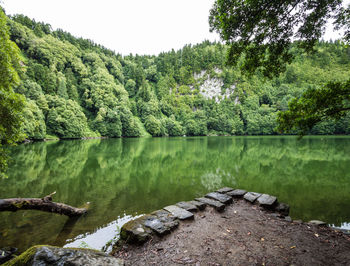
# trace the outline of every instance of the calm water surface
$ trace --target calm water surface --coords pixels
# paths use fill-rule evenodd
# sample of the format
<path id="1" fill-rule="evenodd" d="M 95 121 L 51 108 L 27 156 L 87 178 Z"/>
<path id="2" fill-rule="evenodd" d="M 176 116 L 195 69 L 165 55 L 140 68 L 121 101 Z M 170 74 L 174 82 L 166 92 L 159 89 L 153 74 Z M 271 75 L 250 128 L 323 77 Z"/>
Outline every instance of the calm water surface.
<path id="1" fill-rule="evenodd" d="M 0 198 L 21 197 L 42 197 L 56 190 L 54 201 L 62 202 L 79 207 L 89 204 L 90 208 L 87 215 L 77 220 L 70 220 L 64 216 L 36 211 L 20 211 L 16 213 L 4 212 L 0 214 L 0 246 L 14 246 L 23 250 L 35 244 L 47 244 L 63 246 L 88 246 L 99 249 L 117 233 L 121 225 L 133 217 L 184 200 L 189 200 L 224 186 L 228 186 L 275 195 L 282 201 L 290 204 L 292 218 L 307 221 L 313 219 L 323 220 L 332 225 L 346 227 L 350 224 L 350 137 L 307 137 L 299 141 L 294 137 L 198 137 L 194 138 L 148 138 L 126 139 L 88 140 L 49 142 L 21 145 L 12 149 L 13 161 L 8 172 L 9 179 L 0 180 Z"/>

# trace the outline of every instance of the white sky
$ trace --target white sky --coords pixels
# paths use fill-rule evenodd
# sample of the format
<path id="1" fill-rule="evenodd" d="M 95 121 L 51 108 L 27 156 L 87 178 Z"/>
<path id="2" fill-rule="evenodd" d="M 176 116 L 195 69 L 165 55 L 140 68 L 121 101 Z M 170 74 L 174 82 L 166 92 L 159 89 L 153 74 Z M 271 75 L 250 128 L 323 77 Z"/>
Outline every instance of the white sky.
<path id="1" fill-rule="evenodd" d="M 1 0 L 3 7 L 8 15 L 23 14 L 38 21 L 49 23 L 53 29 L 61 28 L 75 36 L 86 38 L 124 55 L 131 53 L 136 54 L 157 54 L 163 51 L 169 51 L 173 48 L 176 50 L 181 48 L 186 44 L 195 44 L 207 39 L 212 41 L 219 40 L 218 34 L 210 33 L 208 24 L 209 11 L 215 0 L 93 0 Z"/>
<path id="2" fill-rule="evenodd" d="M 0 0 L 1 4 L 8 15 L 23 14 L 38 21 L 49 23 L 54 30 L 60 28 L 78 37 L 86 38 L 124 55 L 133 54 L 157 54 L 163 51 L 170 51 L 172 48 L 176 50 L 181 48 L 186 44 L 196 44 L 204 40 L 219 41 L 217 33 L 210 33 L 208 19 L 210 10 L 215 0 Z M 325 39 L 337 39 L 339 35 L 334 33 L 330 27 L 326 32 Z M 343 1 L 349 3 L 349 0 Z"/>

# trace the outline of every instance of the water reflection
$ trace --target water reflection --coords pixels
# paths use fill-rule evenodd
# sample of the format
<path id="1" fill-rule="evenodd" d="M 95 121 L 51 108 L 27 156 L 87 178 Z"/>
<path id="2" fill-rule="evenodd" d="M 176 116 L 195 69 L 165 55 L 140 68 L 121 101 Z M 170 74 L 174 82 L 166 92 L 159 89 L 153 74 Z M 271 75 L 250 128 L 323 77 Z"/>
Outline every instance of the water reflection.
<path id="1" fill-rule="evenodd" d="M 34 211 L 23 211 L 15 213 L 0 213 L 0 246 L 12 245 L 24 249 L 34 244 L 67 244 L 67 239 L 76 240 L 77 236 L 100 235 L 101 228 L 114 223 L 118 217 L 131 216 L 152 211 L 181 200 L 189 200 L 223 186 L 231 186 L 275 195 L 291 205 L 292 218 L 305 220 L 318 219 L 339 226 L 345 222 L 350 222 L 350 137 L 310 137 L 299 141 L 294 137 L 203 137 L 201 138 L 151 138 L 129 139 L 83 140 L 37 143 L 15 147 L 12 151 L 13 161 L 8 172 L 9 178 L 5 180 L 0 180 L 0 197 L 41 197 L 57 190 L 54 200 L 79 207 L 90 201 L 90 209 L 88 214 L 76 221 L 72 221 L 62 216 Z"/>

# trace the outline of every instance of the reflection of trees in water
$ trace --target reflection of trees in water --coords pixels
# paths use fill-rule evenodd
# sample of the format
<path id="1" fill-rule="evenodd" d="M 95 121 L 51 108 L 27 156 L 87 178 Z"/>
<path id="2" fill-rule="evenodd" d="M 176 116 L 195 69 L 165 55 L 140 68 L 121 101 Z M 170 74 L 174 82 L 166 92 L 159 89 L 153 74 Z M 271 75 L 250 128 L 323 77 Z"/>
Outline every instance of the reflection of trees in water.
<path id="1" fill-rule="evenodd" d="M 236 186 L 236 182 L 234 177 L 230 172 L 226 172 L 223 170 L 219 168 L 217 168 L 215 172 L 209 172 L 204 174 L 200 177 L 201 183 L 208 191 L 212 191 L 217 189 L 223 186 L 223 180 L 227 180 L 229 181 L 231 186 Z"/>
<path id="2" fill-rule="evenodd" d="M 114 220 L 119 215 L 148 212 L 182 200 L 189 200 L 223 186 L 233 186 L 273 194 L 292 205 L 292 214 L 304 219 L 315 218 L 332 221 L 337 225 L 339 219 L 350 219 L 349 206 L 350 198 L 350 138 L 330 138 L 324 137 L 308 138 L 298 141 L 294 138 L 248 137 L 205 137 L 201 138 L 159 138 L 115 139 L 37 143 L 15 147 L 12 152 L 15 160 L 10 166 L 8 180 L 0 180 L 0 192 L 2 197 L 26 196 L 31 197 L 40 197 L 57 190 L 54 200 L 79 207 L 87 201 L 91 202 L 90 213 L 77 222 L 71 233 L 72 237 L 95 229 Z M 65 219 L 42 215 L 37 212 L 20 212 L 16 214 L 0 213 L 0 227 L 2 228 L 0 241 L 4 241 L 3 234 L 7 234 L 6 239 L 16 239 L 16 233 L 21 232 L 24 243 L 30 243 L 31 238 L 40 243 L 54 241 L 64 224 Z M 36 235 L 25 234 L 26 230 L 38 230 Z M 42 230 L 48 231 L 49 236 L 41 234 Z M 38 221 L 39 227 L 32 221 Z M 325 215 L 325 209 L 329 209 Z M 10 245 L 16 242 L 5 244 Z"/>

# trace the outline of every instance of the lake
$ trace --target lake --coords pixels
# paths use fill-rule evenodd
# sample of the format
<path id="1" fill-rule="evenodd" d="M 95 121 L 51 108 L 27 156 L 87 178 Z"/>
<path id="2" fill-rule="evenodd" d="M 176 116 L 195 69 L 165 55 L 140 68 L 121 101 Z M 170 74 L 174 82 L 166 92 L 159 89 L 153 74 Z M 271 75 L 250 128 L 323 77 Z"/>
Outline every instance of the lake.
<path id="1" fill-rule="evenodd" d="M 306 221 L 317 219 L 338 227 L 350 228 L 350 137 L 342 136 L 334 137 L 330 136 L 306 137 L 299 141 L 296 137 L 258 137 L 201 137 L 106 139 L 41 142 L 17 146 L 11 149 L 12 160 L 8 173 L 8 178 L 0 181 L 0 198 L 23 197 L 42 197 L 56 191 L 53 200 L 77 207 L 89 205 L 89 213 L 77 220 L 54 214 L 37 211 L 0 212 L 0 247 L 7 246 L 18 247 L 21 251 L 35 244 L 100 248 L 116 234 L 123 223 L 138 215 L 150 212 L 180 201 L 189 200 L 222 187 L 227 186 L 276 195 L 280 201 L 288 203 L 291 207 L 290 217 Z"/>

